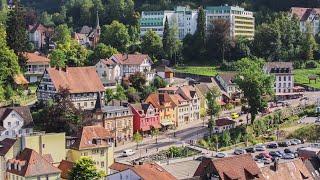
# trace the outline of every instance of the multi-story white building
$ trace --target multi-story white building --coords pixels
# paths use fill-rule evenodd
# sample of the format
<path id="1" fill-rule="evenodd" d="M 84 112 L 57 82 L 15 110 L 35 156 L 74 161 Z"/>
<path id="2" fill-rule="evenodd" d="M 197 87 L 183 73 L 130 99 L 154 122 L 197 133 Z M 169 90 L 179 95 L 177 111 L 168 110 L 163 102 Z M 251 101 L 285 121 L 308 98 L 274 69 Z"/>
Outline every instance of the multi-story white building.
<path id="1" fill-rule="evenodd" d="M 21 136 L 25 136 L 30 134 L 33 133 L 33 127 L 34 125 L 30 110 L 27 106 L 22 106 L 18 107 L 8 107 L 0 108 L 0 119 L 1 123 L 0 130 L 0 140 L 2 140 L 6 138 L 15 138 Z"/>
<path id="2" fill-rule="evenodd" d="M 62 69 L 60 68 L 50 68 L 46 69 L 41 80 L 37 90 L 37 96 L 38 100 L 46 101 L 54 98 L 58 95 L 62 89 L 67 89 L 70 93 L 69 97 L 75 107 L 87 110 L 88 109 L 94 109 L 96 101 L 99 93 L 103 99 L 105 89 L 96 71 L 95 67 L 67 67 Z"/>
<path id="3" fill-rule="evenodd" d="M 312 30 L 313 35 L 315 35 L 319 32 L 319 28 L 320 22 L 319 20 L 320 8 L 308 8 L 296 7 L 292 7 L 290 13 L 291 11 L 291 15 L 297 17 L 300 23 L 300 30 L 303 32 L 307 32 L 308 29 L 307 29 L 309 25 L 311 32 Z"/>
<path id="4" fill-rule="evenodd" d="M 230 6 L 227 5 L 223 6 L 210 6 L 206 7 L 206 25 L 207 33 L 209 34 L 213 27 L 213 23 L 215 19 L 224 19 L 230 23 L 230 36 L 231 38 L 235 38 L 240 36 L 252 39 L 254 37 L 255 25 L 255 19 L 253 15 L 253 12 L 247 11 L 246 12 L 243 8 L 236 6 Z"/>
<path id="5" fill-rule="evenodd" d="M 43 56 L 38 53 L 25 53 L 24 55 L 27 60 L 26 66 L 27 64 L 27 70 L 25 74 L 26 77 L 29 82 L 32 83 L 40 81 L 44 72 L 45 69 L 50 67 L 50 59 L 46 58 L 48 57 Z"/>
<path id="6" fill-rule="evenodd" d="M 109 59 L 116 63 L 120 66 L 120 73 L 121 77 L 127 77 L 137 72 L 140 72 L 145 74 L 147 81 L 151 81 L 154 79 L 155 73 L 151 68 L 151 66 L 153 63 L 150 57 L 146 54 L 116 54 L 112 56 Z"/>
<path id="7" fill-rule="evenodd" d="M 105 87 L 114 88 L 115 88 L 116 84 L 120 82 L 118 81 L 121 80 L 121 69 L 120 64 L 110 59 L 102 59 L 95 65 L 96 69 L 96 70 L 102 82 Z"/>
<path id="8" fill-rule="evenodd" d="M 263 68 L 266 73 L 274 75 L 275 79 L 274 90 L 277 96 L 278 95 L 279 95 L 287 93 L 293 93 L 294 81 L 293 70 L 293 66 L 292 62 L 267 62 Z"/>
<path id="9" fill-rule="evenodd" d="M 172 11 L 167 11 L 169 10 L 161 11 L 142 11 L 140 23 L 141 31 L 141 36 L 143 36 L 148 30 L 152 30 L 158 34 L 161 38 L 163 36 L 164 26 L 167 17 L 168 21 L 170 27 L 175 26 L 178 28 L 178 35 L 179 39 L 183 39 L 187 34 L 192 34 L 196 31 L 197 21 L 198 11 L 196 10 L 192 10 L 188 7 L 178 6 Z"/>

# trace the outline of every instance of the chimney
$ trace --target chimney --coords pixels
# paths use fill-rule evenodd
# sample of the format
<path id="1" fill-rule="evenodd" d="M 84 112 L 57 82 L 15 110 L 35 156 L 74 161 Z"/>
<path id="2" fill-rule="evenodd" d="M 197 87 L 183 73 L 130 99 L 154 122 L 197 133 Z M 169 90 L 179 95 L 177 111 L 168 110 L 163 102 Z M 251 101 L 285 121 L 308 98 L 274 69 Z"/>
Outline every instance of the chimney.
<path id="1" fill-rule="evenodd" d="M 164 94 L 159 94 L 159 98 L 160 104 L 163 103 L 165 98 L 164 99 Z"/>

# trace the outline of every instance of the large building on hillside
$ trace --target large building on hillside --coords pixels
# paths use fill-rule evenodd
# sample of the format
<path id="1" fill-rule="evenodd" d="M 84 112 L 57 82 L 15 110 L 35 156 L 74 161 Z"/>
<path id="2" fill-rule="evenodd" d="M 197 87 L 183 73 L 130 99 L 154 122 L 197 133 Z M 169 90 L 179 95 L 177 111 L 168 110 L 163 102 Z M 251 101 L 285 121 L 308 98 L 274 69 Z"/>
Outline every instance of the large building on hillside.
<path id="1" fill-rule="evenodd" d="M 176 26 L 178 29 L 178 35 L 179 39 L 183 39 L 187 34 L 194 34 L 196 30 L 197 26 L 198 10 L 192 10 L 188 7 L 178 6 L 173 10 L 157 11 L 142 11 L 140 23 L 141 31 L 141 37 L 149 30 L 156 32 L 161 38 L 163 36 L 164 26 L 167 17 L 170 28 L 171 27 Z M 226 5 L 224 6 L 209 6 L 205 8 L 206 18 L 206 26 L 207 34 L 211 34 L 210 33 L 213 27 L 213 21 L 216 19 L 224 19 L 230 23 L 230 38 L 236 38 L 242 36 L 251 39 L 253 38 L 255 29 L 255 19 L 252 11 L 246 11 L 242 8 L 238 6 L 230 6 Z"/>
<path id="2" fill-rule="evenodd" d="M 310 8 L 296 7 L 292 7 L 290 13 L 291 11 L 291 15 L 297 17 L 300 23 L 300 30 L 303 32 L 307 32 L 308 25 L 309 27 L 310 25 L 310 29 L 314 36 L 315 35 L 319 32 L 320 19 L 319 21 L 320 8 Z"/>
<path id="3" fill-rule="evenodd" d="M 236 38 L 241 36 L 244 37 L 251 39 L 254 37 L 255 27 L 255 19 L 253 15 L 253 12 L 249 11 L 245 11 L 244 8 L 242 8 L 238 6 L 230 6 L 227 5 L 223 6 L 209 6 L 205 8 L 206 12 L 206 25 L 207 33 L 209 34 L 213 27 L 213 23 L 215 19 L 223 19 L 229 22 L 230 24 L 230 37 L 232 38 Z"/>
<path id="4" fill-rule="evenodd" d="M 104 97 L 104 93 L 105 89 L 96 71 L 95 67 L 67 67 L 62 69 L 56 68 L 50 68 L 46 69 L 41 80 L 37 90 L 37 96 L 38 100 L 46 101 L 54 98 L 64 89 L 68 90 L 70 94 L 70 99 L 76 108 L 80 108 L 86 110 L 95 108 L 95 104 L 98 94 L 101 94 L 101 97 Z"/>
<path id="5" fill-rule="evenodd" d="M 187 34 L 192 34 L 196 31 L 198 12 L 197 10 L 192 10 L 188 7 L 178 6 L 172 11 L 168 10 L 162 11 L 142 11 L 140 23 L 141 31 L 141 36 L 142 36 L 149 30 L 151 30 L 155 32 L 161 37 L 163 36 L 164 26 L 166 18 L 167 17 L 168 18 L 169 26 L 173 26 L 174 24 L 177 26 L 178 30 L 178 35 L 179 39 L 183 39 Z"/>

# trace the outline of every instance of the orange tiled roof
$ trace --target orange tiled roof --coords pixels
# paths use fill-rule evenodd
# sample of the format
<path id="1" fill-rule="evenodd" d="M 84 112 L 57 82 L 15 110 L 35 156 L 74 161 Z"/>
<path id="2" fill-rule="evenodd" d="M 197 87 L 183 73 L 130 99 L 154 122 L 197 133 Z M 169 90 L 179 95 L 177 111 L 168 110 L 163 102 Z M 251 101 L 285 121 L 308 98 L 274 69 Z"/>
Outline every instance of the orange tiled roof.
<path id="1" fill-rule="evenodd" d="M 131 169 L 132 170 L 144 180 L 158 180 L 156 179 L 163 180 L 174 180 L 178 179 L 176 178 L 175 177 L 160 166 L 155 163 L 148 163 L 141 165 L 137 165 L 129 169 Z"/>
<path id="2" fill-rule="evenodd" d="M 64 70 L 53 68 L 49 68 L 46 70 L 48 73 L 56 89 L 58 90 L 61 88 L 68 88 L 70 93 L 83 93 L 104 91 L 104 87 L 96 71 L 95 67 L 68 67 Z"/>
<path id="3" fill-rule="evenodd" d="M 27 63 L 41 63 L 48 64 L 50 63 L 50 59 L 48 59 L 48 58 L 37 53 L 25 53 L 23 54 L 26 59 L 27 57 Z"/>
<path id="4" fill-rule="evenodd" d="M 23 177 L 27 177 L 43 175 L 57 174 L 61 172 L 59 169 L 55 167 L 39 154 L 35 151 L 31 149 L 27 148 L 26 148 L 14 159 L 9 160 L 10 163 L 18 163 L 22 166 L 20 172 L 18 169 L 14 169 L 14 165 L 12 165 L 10 170 L 8 169 L 6 171 Z"/>
<path id="5" fill-rule="evenodd" d="M 75 142 L 75 143 L 70 146 L 74 149 L 80 150 L 85 149 L 86 149 L 102 147 L 106 147 L 110 146 L 109 142 L 107 141 L 111 138 L 113 138 L 113 134 L 108 130 L 101 126 L 84 126 L 79 132 L 77 136 L 78 138 Z M 96 139 L 100 139 L 101 140 L 101 144 L 93 142 L 95 141 L 98 140 Z"/>
<path id="6" fill-rule="evenodd" d="M 196 92 L 194 87 L 190 86 L 181 86 L 183 87 L 179 87 L 183 93 L 183 94 L 188 100 L 192 100 Z"/>
<path id="7" fill-rule="evenodd" d="M 59 165 L 58 167 L 61 171 L 61 178 L 66 179 L 68 179 L 68 176 L 71 169 L 73 168 L 74 164 L 75 163 L 66 160 L 62 160 Z"/>
<path id="8" fill-rule="evenodd" d="M 123 171 L 132 167 L 134 166 L 131 165 L 122 163 L 116 162 L 112 164 L 109 168 L 113 170 L 118 171 L 118 172 Z"/>
<path id="9" fill-rule="evenodd" d="M 118 63 L 123 64 L 135 64 L 139 65 L 143 63 L 143 61 L 147 59 L 151 62 L 151 58 L 146 54 L 115 54 L 110 58 L 112 59 L 116 59 Z M 113 57 L 115 58 L 112 58 Z"/>
<path id="10" fill-rule="evenodd" d="M 170 104 L 171 108 L 176 107 L 176 105 L 174 101 L 173 101 L 168 93 L 152 93 L 147 97 L 148 98 L 144 101 L 153 105 L 153 107 L 158 108 L 162 108 L 164 107 L 166 103 Z"/>
<path id="11" fill-rule="evenodd" d="M 255 162 L 252 158 L 251 154 L 243 154 L 245 155 L 240 155 L 236 156 L 213 160 L 214 159 L 207 159 L 201 162 L 198 167 L 194 175 L 195 176 L 205 177 L 207 174 L 206 167 L 212 170 L 209 172 L 213 174 L 213 170 L 215 171 L 214 173 L 218 174 L 221 180 L 233 179 L 244 180 L 248 179 L 247 177 L 249 174 L 252 180 L 253 178 L 260 179 L 264 179 L 259 168 Z"/>
<path id="12" fill-rule="evenodd" d="M 25 85 L 29 83 L 27 79 L 25 78 L 23 74 L 17 74 L 15 75 L 14 76 L 14 82 L 18 85 Z"/>

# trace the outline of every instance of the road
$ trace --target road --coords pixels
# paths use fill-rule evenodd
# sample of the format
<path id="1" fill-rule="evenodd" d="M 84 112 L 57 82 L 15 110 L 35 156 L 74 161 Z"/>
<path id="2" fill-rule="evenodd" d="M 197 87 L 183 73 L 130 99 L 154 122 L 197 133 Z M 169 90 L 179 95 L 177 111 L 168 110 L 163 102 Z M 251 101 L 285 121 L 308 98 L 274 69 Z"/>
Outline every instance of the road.
<path id="1" fill-rule="evenodd" d="M 203 120 L 198 120 L 176 130 L 171 130 L 159 136 L 157 145 L 155 142 L 155 139 L 145 138 L 137 150 L 136 149 L 136 144 L 132 142 L 127 143 L 126 145 L 120 146 L 115 148 L 115 155 L 116 161 L 126 162 L 130 162 L 141 157 L 145 157 L 156 153 L 161 150 L 166 149 L 174 145 L 176 146 L 180 146 L 187 142 L 191 140 L 197 140 L 203 137 L 203 135 L 207 133 L 207 127 L 203 125 Z M 306 92 L 304 95 L 310 99 L 301 101 L 300 99 L 288 100 L 289 106 L 294 107 L 308 105 L 316 103 L 318 97 L 320 97 L 320 92 Z M 125 149 L 132 149 L 136 151 L 135 155 L 128 157 L 122 157 L 122 151 Z M 246 120 L 246 115 L 243 115 L 237 118 L 238 125 L 247 123 Z M 232 112 L 239 112 L 240 110 L 238 107 L 236 110 L 226 111 L 222 113 L 225 117 Z M 283 107 L 272 108 L 272 111 L 282 108 Z M 313 120 L 306 119 L 305 122 L 313 122 Z M 243 120 L 240 124 L 239 119 Z"/>

